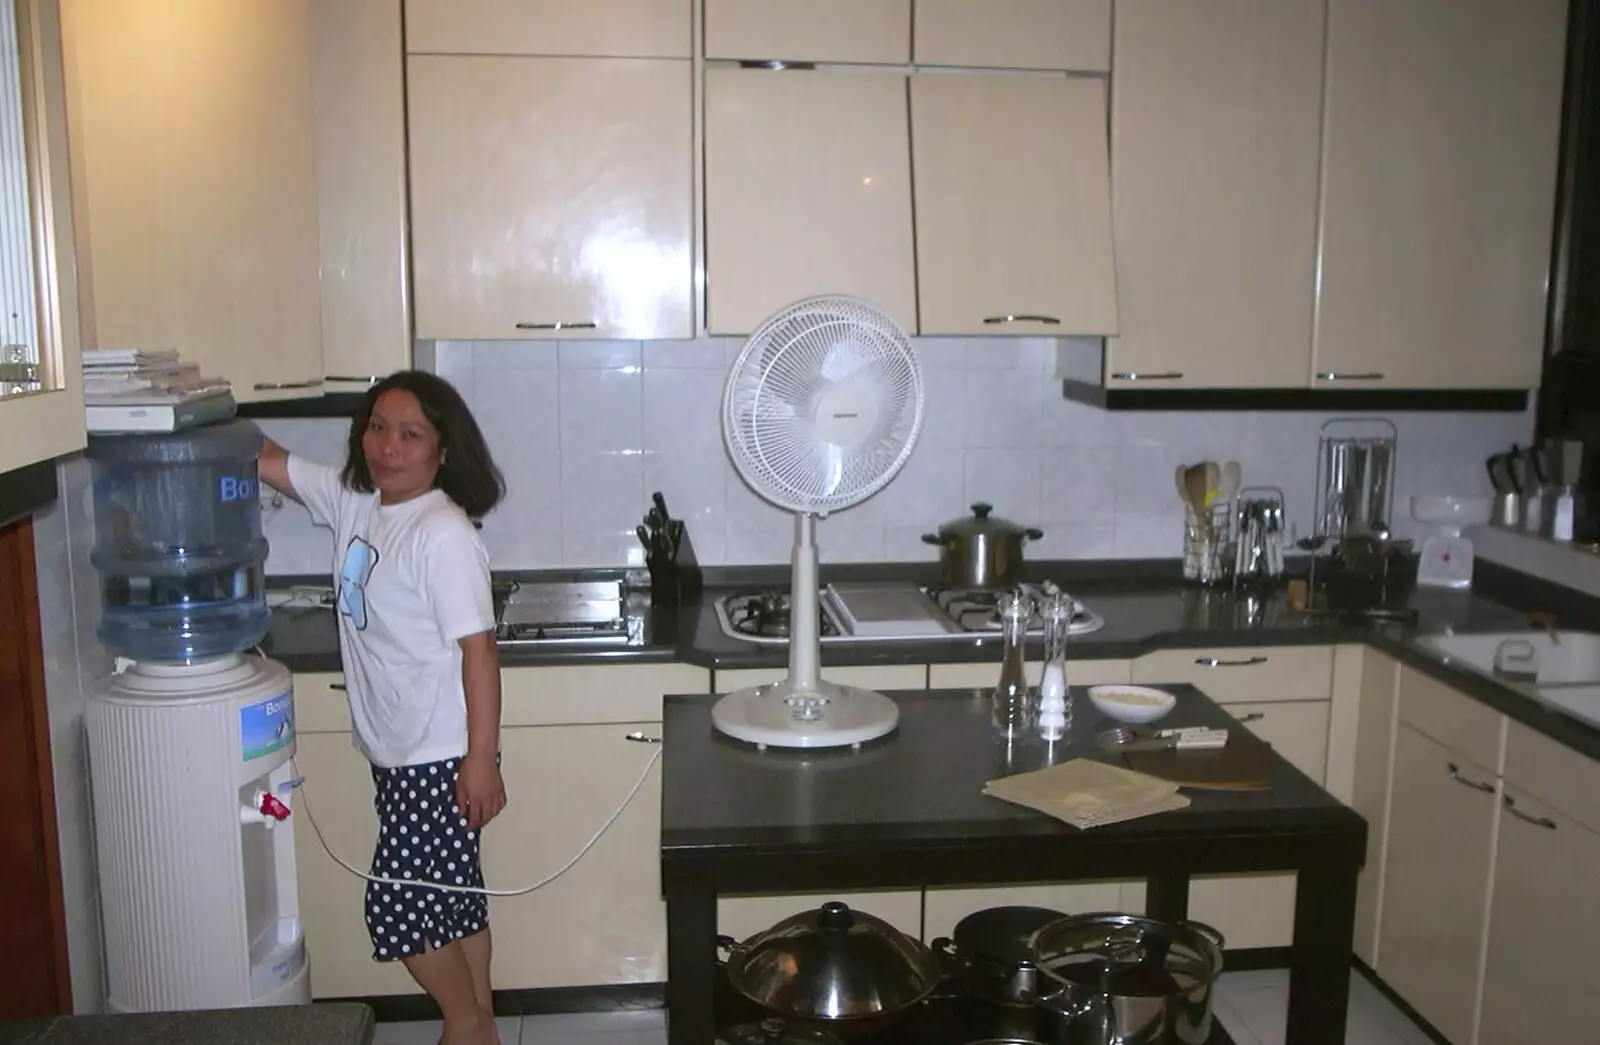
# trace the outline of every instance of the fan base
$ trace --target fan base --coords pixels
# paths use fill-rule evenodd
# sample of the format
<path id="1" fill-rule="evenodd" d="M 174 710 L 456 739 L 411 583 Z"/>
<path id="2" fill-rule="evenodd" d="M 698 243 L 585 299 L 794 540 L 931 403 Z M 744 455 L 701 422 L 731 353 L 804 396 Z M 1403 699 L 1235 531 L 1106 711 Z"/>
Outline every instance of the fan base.
<path id="1" fill-rule="evenodd" d="M 853 746 L 887 735 L 898 727 L 899 707 L 889 698 L 876 691 L 819 680 L 813 692 L 796 692 L 789 678 L 781 682 L 733 691 L 718 700 L 712 710 L 712 722 L 718 731 L 761 748 L 823 748 Z"/>

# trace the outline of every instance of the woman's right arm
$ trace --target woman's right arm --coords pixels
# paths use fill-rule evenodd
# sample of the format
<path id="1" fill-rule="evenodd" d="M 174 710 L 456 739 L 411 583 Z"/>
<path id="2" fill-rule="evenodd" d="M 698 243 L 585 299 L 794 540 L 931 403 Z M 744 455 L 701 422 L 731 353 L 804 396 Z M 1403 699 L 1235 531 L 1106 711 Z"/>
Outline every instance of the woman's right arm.
<path id="1" fill-rule="evenodd" d="M 301 499 L 295 490 L 289 476 L 288 453 L 285 449 L 263 434 L 258 463 L 258 473 L 260 480 L 287 495 L 297 500 Z"/>

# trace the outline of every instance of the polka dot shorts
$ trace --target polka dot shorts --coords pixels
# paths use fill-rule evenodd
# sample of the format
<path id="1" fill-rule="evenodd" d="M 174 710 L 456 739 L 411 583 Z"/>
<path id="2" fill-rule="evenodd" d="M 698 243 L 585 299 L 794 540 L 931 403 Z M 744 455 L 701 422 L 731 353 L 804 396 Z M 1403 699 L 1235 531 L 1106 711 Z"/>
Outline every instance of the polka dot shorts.
<path id="1" fill-rule="evenodd" d="M 368 882 L 365 900 L 365 915 L 376 961 L 385 962 L 414 956 L 484 930 L 488 924 L 488 903 L 485 895 L 426 888 L 423 881 L 481 888 L 484 884 L 479 860 L 480 833 L 469 828 L 454 799 L 459 759 L 420 765 L 372 769 L 376 789 L 375 804 L 380 826 L 371 871 L 374 876 L 400 880 L 417 879 L 419 886 L 411 887 Z"/>

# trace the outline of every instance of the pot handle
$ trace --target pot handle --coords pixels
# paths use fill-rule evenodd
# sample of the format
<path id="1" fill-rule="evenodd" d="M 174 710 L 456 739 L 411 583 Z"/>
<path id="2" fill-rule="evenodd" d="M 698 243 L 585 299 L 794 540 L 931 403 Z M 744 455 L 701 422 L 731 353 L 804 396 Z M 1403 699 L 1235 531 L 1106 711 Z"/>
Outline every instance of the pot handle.
<path id="1" fill-rule="evenodd" d="M 938 546 L 943 546 L 948 543 L 945 538 L 938 535 L 929 533 L 922 535 L 921 540 L 925 543 Z"/>
<path id="2" fill-rule="evenodd" d="M 1038 528 L 1028 528 L 1023 531 L 1024 539 L 1037 541 L 1041 539 L 1044 535 L 1043 531 Z"/>
<path id="3" fill-rule="evenodd" d="M 934 989 L 928 996 L 930 1000 L 959 998 L 969 992 L 972 972 L 971 962 L 959 952 L 950 937 L 939 937 L 930 942 L 930 948 L 940 960 L 941 975 Z"/>
<path id="4" fill-rule="evenodd" d="M 731 936 L 719 935 L 716 938 L 716 948 L 718 952 L 717 965 L 726 966 L 742 949 L 742 945 Z M 726 952 L 725 956 L 722 952 Z"/>

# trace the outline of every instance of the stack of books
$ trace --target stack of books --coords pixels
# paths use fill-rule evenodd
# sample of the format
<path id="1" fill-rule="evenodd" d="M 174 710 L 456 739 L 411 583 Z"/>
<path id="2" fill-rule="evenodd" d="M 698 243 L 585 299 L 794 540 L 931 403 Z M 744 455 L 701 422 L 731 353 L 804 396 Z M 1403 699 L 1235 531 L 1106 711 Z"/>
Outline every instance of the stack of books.
<path id="1" fill-rule="evenodd" d="M 195 365 L 183 363 L 176 351 L 149 351 L 137 349 L 96 349 L 83 351 L 83 371 L 87 430 L 92 433 L 170 432 L 233 418 L 238 410 L 228 381 L 206 376 Z"/>

